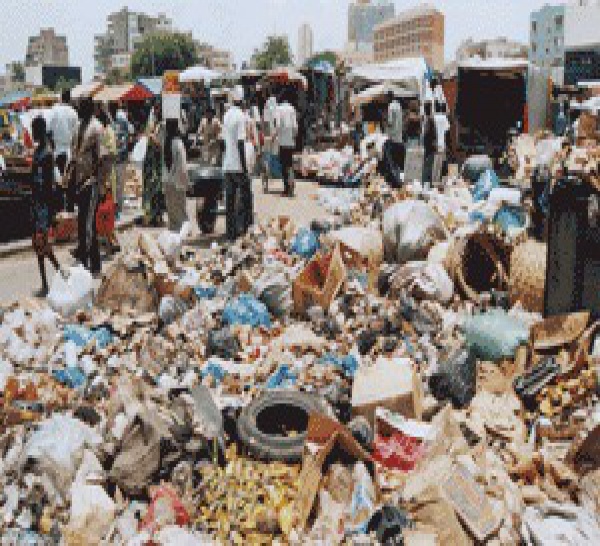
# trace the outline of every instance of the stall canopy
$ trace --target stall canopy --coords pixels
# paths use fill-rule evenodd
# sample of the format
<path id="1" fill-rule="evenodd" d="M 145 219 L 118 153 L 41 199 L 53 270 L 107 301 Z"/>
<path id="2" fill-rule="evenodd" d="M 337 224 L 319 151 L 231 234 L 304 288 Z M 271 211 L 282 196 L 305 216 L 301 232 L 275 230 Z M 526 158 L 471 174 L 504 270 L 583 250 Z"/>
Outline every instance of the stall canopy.
<path id="1" fill-rule="evenodd" d="M 423 57 L 412 58 L 392 60 L 384 63 L 364 65 L 353 68 L 351 74 L 353 78 L 374 83 L 388 82 L 417 91 L 421 96 L 425 85 L 425 81 L 430 77 L 430 71 Z"/>
<path id="2" fill-rule="evenodd" d="M 144 86 L 140 84 L 124 84 L 126 85 L 107 86 L 105 87 L 95 95 L 94 100 L 97 102 L 109 103 L 114 102 L 141 102 L 153 98 L 153 94 Z"/>
<path id="3" fill-rule="evenodd" d="M 405 97 L 414 97 L 417 95 L 417 91 L 409 89 L 387 82 L 369 87 L 360 93 L 352 97 L 351 103 L 356 106 L 366 104 L 381 99 L 385 99 L 391 92 L 396 97 L 400 98 Z"/>
<path id="4" fill-rule="evenodd" d="M 143 86 L 155 97 L 160 96 L 162 92 L 163 83 L 162 78 L 141 78 L 137 80 L 137 83 Z"/>
<path id="5" fill-rule="evenodd" d="M 308 68 L 314 71 L 332 75 L 335 73 L 335 70 L 331 63 L 325 60 L 319 60 L 308 63 Z"/>
<path id="6" fill-rule="evenodd" d="M 296 70 L 292 68 L 285 67 L 273 69 L 267 72 L 266 77 L 269 79 L 282 83 L 299 83 L 305 88 L 307 88 L 308 84 L 306 77 Z"/>
<path id="7" fill-rule="evenodd" d="M 95 96 L 104 86 L 104 84 L 100 82 L 91 82 L 86 84 L 80 84 L 74 87 L 71 91 L 71 99 L 75 100 L 79 100 L 85 98 L 90 98 Z"/>
<path id="8" fill-rule="evenodd" d="M 23 91 L 10 93 L 6 95 L 0 99 L 0 108 L 14 109 L 18 110 L 25 107 L 29 104 L 31 100 L 31 96 L 29 93 Z"/>
<path id="9" fill-rule="evenodd" d="M 202 66 L 195 66 L 187 69 L 180 74 L 179 79 L 181 83 L 204 82 L 210 82 L 210 81 L 222 78 L 222 73 Z"/>

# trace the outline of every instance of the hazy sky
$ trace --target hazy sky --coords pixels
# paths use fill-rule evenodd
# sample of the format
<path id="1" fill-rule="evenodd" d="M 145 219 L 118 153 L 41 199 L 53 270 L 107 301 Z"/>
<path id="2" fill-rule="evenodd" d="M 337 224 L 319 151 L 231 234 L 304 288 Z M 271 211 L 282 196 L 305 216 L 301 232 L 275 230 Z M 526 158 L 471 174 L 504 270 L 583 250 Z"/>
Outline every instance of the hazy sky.
<path id="1" fill-rule="evenodd" d="M 131 9 L 145 11 L 149 13 L 165 12 L 173 18 L 175 26 L 182 30 L 192 30 L 195 37 L 232 51 L 237 62 L 247 59 L 268 34 L 276 32 L 288 34 L 293 49 L 296 54 L 298 27 L 303 22 L 309 22 L 314 30 L 316 50 L 341 48 L 346 40 L 348 0 L 20 0 L 0 0 L 0 67 L 13 60 L 23 60 L 29 35 L 36 34 L 41 27 L 52 26 L 60 33 L 67 35 L 72 64 L 83 66 L 85 79 L 91 77 L 93 69 L 93 35 L 105 31 L 107 14 L 126 5 Z M 431 0 L 430 3 L 442 10 L 446 17 L 446 58 L 452 58 L 460 41 L 465 38 L 490 38 L 504 35 L 527 43 L 529 13 L 549 0 Z M 419 3 L 411 0 L 395 0 L 397 12 Z"/>

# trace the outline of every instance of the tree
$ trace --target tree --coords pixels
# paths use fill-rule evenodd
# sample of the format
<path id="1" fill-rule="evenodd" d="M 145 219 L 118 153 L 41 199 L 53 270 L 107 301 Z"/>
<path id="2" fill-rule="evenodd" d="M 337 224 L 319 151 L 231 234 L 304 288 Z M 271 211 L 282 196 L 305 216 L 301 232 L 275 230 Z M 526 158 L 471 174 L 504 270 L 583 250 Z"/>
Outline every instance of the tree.
<path id="1" fill-rule="evenodd" d="M 335 69 L 339 62 L 338 56 L 335 52 L 328 50 L 321 52 L 314 55 L 305 63 L 309 66 L 312 66 L 320 62 L 327 62 Z"/>
<path id="2" fill-rule="evenodd" d="M 258 70 L 269 70 L 276 67 L 291 65 L 293 61 L 293 57 L 291 51 L 288 39 L 284 36 L 269 36 L 260 50 L 256 49 L 252 57 L 252 63 Z"/>
<path id="3" fill-rule="evenodd" d="M 134 78 L 145 76 L 162 76 L 167 70 L 183 70 L 197 63 L 198 57 L 193 39 L 187 35 L 176 33 L 147 35 L 137 46 L 131 60 L 131 73 Z"/>
<path id="4" fill-rule="evenodd" d="M 77 85 L 77 81 L 66 78 L 61 76 L 56 83 L 54 87 L 54 92 L 61 93 L 66 90 L 71 90 Z"/>
<path id="5" fill-rule="evenodd" d="M 13 80 L 20 83 L 25 82 L 25 70 L 22 62 L 15 62 L 12 66 L 12 72 Z"/>
<path id="6" fill-rule="evenodd" d="M 130 75 L 128 71 L 115 68 L 109 70 L 105 78 L 105 85 L 118 85 L 123 84 L 130 80 Z"/>

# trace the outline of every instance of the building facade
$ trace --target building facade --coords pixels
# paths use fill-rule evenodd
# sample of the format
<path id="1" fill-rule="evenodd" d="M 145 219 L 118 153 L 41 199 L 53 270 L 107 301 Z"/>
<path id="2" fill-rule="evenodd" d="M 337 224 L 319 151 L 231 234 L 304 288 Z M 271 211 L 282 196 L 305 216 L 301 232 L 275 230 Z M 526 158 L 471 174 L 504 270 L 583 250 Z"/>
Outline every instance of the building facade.
<path id="1" fill-rule="evenodd" d="M 579 0 L 568 5 L 566 9 L 564 42 L 565 46 L 564 83 L 568 85 L 575 85 L 581 82 L 600 80 L 600 0 Z"/>
<path id="2" fill-rule="evenodd" d="M 198 60 L 199 64 L 211 69 L 222 72 L 228 72 L 232 70 L 233 63 L 231 51 L 222 50 L 203 42 L 196 42 L 196 52 L 198 56 Z"/>
<path id="3" fill-rule="evenodd" d="M 383 62 L 395 59 L 418 57 L 423 57 L 432 69 L 439 71 L 444 69 L 444 41 L 445 37 L 444 16 L 440 11 L 428 5 L 422 5 L 401 13 L 396 17 L 377 26 L 374 32 L 374 62 Z"/>
<path id="4" fill-rule="evenodd" d="M 304 65 L 314 54 L 313 43 L 313 32 L 311 27 L 308 23 L 300 25 L 298 37 L 298 45 L 297 64 L 300 66 Z"/>
<path id="5" fill-rule="evenodd" d="M 50 65 L 55 66 L 69 66 L 69 58 L 67 40 L 65 36 L 57 35 L 53 28 L 47 28 L 40 31 L 39 35 L 29 37 L 25 61 L 26 66 Z"/>
<path id="6" fill-rule="evenodd" d="M 374 39 L 374 30 L 376 26 L 394 17 L 395 13 L 395 8 L 394 3 L 388 0 L 356 0 L 349 5 L 348 12 L 348 37 L 347 42 L 355 45 L 355 50 L 364 50 L 365 43 L 372 47 Z"/>
<path id="7" fill-rule="evenodd" d="M 530 30 L 529 61 L 542 68 L 549 70 L 553 68 L 564 66 L 565 30 L 566 5 L 545 5 L 539 10 L 532 13 L 530 20 Z"/>
<path id="8" fill-rule="evenodd" d="M 475 42 L 471 39 L 467 39 L 461 43 L 456 52 L 456 61 L 459 62 L 475 57 L 479 57 L 483 59 L 494 58 L 528 59 L 529 48 L 525 45 L 503 37 Z"/>
<path id="9" fill-rule="evenodd" d="M 120 60 L 124 58 L 123 55 L 131 55 L 134 51 L 137 43 L 144 37 L 152 33 L 173 32 L 172 20 L 162 13 L 155 16 L 151 16 L 144 13 L 134 12 L 125 7 L 120 11 L 110 14 L 107 19 L 107 29 L 105 33 L 95 36 L 95 51 L 94 55 L 96 75 L 102 75 L 114 68 L 121 68 L 112 66 L 113 58 Z"/>

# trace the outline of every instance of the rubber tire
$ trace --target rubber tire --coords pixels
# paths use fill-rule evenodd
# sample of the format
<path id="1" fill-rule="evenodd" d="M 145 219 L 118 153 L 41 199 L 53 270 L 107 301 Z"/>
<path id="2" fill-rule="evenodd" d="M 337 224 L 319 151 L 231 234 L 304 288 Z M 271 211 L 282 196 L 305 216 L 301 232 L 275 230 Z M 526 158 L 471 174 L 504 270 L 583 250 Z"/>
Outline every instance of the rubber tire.
<path id="1" fill-rule="evenodd" d="M 303 455 L 306 433 L 291 437 L 285 437 L 269 435 L 262 432 L 257 428 L 257 418 L 259 414 L 270 406 L 286 404 L 301 409 L 309 415 L 313 413 L 326 413 L 326 408 L 319 396 L 293 391 L 269 391 L 260 396 L 243 409 L 238 419 L 237 426 L 239 438 L 248 453 L 259 460 L 268 461 L 281 461 L 289 463 L 301 462 Z"/>

